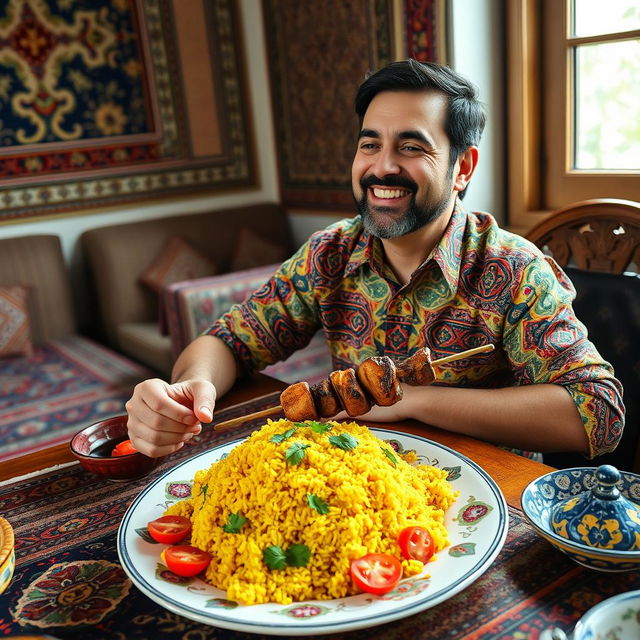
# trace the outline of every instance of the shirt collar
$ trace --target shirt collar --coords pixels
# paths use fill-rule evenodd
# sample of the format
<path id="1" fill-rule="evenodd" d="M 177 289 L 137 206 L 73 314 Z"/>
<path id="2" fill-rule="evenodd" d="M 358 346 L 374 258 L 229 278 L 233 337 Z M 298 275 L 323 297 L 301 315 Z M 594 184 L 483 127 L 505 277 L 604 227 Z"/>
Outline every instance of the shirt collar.
<path id="1" fill-rule="evenodd" d="M 466 211 L 457 198 L 451 218 L 440 241 L 425 262 L 416 271 L 422 271 L 432 258 L 438 264 L 451 291 L 456 292 L 460 271 L 461 251 L 466 221 Z M 379 243 L 367 230 L 361 227 L 361 232 L 345 269 L 345 275 L 350 276 L 362 266 L 367 263 L 376 268 L 375 261 L 381 259 Z"/>
<path id="2" fill-rule="evenodd" d="M 361 231 L 355 245 L 345 269 L 345 275 L 350 276 L 358 270 L 362 266 L 367 263 L 372 262 L 373 250 L 373 243 L 374 239 L 368 231 L 361 225 Z"/>
<path id="3" fill-rule="evenodd" d="M 439 266 L 448 285 L 452 293 L 457 290 L 460 272 L 462 247 L 466 223 L 467 215 L 466 211 L 458 199 L 457 200 L 451 218 L 440 241 L 434 250 L 431 256 Z M 424 265 L 420 267 L 422 269 Z"/>

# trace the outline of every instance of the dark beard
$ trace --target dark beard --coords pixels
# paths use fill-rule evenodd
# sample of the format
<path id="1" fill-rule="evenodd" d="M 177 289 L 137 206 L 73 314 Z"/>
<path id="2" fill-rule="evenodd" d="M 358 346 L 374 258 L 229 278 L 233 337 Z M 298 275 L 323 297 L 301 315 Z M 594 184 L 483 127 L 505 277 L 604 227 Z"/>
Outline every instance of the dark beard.
<path id="1" fill-rule="evenodd" d="M 384 180 L 380 180 L 371 176 L 360 181 L 363 192 L 362 198 L 356 200 L 356 206 L 363 222 L 364 228 L 375 237 L 386 239 L 396 238 L 413 232 L 436 220 L 445 210 L 449 202 L 449 197 L 443 198 L 434 206 L 428 206 L 424 207 L 417 205 L 415 198 L 417 187 L 400 178 L 390 177 Z M 398 218 L 389 217 L 384 223 L 377 222 L 369 209 L 367 202 L 368 187 L 374 184 L 391 187 L 405 187 L 414 190 L 406 213 Z M 379 207 L 375 210 L 381 214 L 390 213 L 390 209 L 383 207 Z"/>

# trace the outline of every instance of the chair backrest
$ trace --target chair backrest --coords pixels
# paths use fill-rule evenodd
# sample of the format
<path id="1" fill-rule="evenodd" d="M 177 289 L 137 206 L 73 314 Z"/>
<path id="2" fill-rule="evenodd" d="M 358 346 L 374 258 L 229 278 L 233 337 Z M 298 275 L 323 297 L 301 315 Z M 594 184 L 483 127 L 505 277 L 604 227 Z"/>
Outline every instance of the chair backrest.
<path id="1" fill-rule="evenodd" d="M 622 440 L 615 451 L 590 461 L 588 465 L 612 464 L 621 469 L 640 472 L 640 397 L 635 390 L 640 374 L 640 244 L 640 203 L 611 199 L 599 199 L 580 202 L 559 210 L 532 229 L 526 237 L 558 262 L 575 285 L 577 294 L 574 306 L 577 317 L 587 326 L 590 338 L 605 359 L 613 365 L 617 377 L 623 384 L 626 422 Z M 557 467 L 585 466 L 585 459 L 578 454 L 545 454 L 545 462 Z"/>

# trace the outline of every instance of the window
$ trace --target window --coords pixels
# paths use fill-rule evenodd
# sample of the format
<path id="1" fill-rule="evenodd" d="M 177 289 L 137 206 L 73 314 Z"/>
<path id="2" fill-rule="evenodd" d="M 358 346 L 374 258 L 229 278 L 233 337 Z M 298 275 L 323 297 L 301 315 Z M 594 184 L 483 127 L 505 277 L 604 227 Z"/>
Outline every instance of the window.
<path id="1" fill-rule="evenodd" d="M 556 208 L 590 198 L 613 197 L 640 201 L 640 3 L 636 0 L 510 0 L 507 4 L 509 126 L 509 226 L 522 234 Z"/>

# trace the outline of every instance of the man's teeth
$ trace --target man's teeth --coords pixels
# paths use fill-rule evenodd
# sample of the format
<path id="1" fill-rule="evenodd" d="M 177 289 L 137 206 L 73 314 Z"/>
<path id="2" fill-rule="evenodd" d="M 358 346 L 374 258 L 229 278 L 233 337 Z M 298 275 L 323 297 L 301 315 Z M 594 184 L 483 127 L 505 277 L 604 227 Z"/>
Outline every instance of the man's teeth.
<path id="1" fill-rule="evenodd" d="M 374 186 L 373 191 L 374 195 L 379 198 L 387 199 L 402 198 L 410 192 L 405 190 L 399 189 L 391 189 L 375 188 Z"/>

